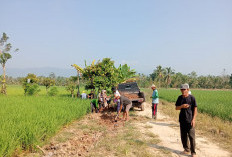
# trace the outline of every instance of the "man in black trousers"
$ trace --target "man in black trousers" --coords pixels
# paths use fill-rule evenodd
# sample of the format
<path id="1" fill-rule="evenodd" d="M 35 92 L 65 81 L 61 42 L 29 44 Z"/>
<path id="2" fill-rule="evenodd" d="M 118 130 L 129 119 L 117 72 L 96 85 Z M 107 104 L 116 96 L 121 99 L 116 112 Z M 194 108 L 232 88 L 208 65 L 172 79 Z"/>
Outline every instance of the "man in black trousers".
<path id="1" fill-rule="evenodd" d="M 189 154 L 191 150 L 191 153 L 192 157 L 196 157 L 195 147 L 195 121 L 197 113 L 197 106 L 196 101 L 194 96 L 189 94 L 189 85 L 187 84 L 182 84 L 180 89 L 182 94 L 178 98 L 175 105 L 176 105 L 176 110 L 180 110 L 179 118 L 180 126 L 181 139 L 184 150 L 183 154 Z M 189 140 L 190 142 L 190 147 L 189 144 Z"/>

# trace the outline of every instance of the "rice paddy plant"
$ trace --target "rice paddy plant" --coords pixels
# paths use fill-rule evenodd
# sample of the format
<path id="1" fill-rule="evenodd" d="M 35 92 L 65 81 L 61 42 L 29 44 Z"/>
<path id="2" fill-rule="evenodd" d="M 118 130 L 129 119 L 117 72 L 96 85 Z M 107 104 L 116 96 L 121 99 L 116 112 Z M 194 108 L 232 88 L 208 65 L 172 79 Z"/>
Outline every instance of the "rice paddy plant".
<path id="1" fill-rule="evenodd" d="M 23 93 L 22 87 L 18 86 L 15 86 L 8 88 L 8 96 L 0 96 L 0 156 L 11 156 L 15 151 L 28 150 L 33 150 L 36 145 L 40 145 L 44 143 L 47 139 L 53 135 L 61 128 L 65 125 L 81 117 L 86 114 L 90 111 L 90 100 L 73 99 L 69 97 L 60 95 L 61 96 L 52 97 L 46 96 L 45 87 L 43 93 L 39 96 L 24 96 Z M 68 94 L 63 87 L 58 89 L 60 94 Z"/>

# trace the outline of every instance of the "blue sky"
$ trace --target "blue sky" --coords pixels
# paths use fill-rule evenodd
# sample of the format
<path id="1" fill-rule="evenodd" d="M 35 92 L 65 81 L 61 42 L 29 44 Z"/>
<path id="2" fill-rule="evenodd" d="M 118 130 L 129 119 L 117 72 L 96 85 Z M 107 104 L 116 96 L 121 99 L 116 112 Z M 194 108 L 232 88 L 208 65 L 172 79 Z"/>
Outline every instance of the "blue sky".
<path id="1" fill-rule="evenodd" d="M 11 42 L 15 48 L 21 49 L 17 54 L 13 54 L 13 58 L 7 63 L 7 68 L 40 68 L 53 67 L 58 68 L 71 69 L 70 65 L 74 63 L 84 67 L 84 59 L 90 64 L 94 59 L 98 60 L 107 57 L 112 58 L 116 65 L 127 63 L 138 72 L 148 74 L 152 73 L 156 66 L 171 67 L 177 72 L 181 72 L 187 74 L 195 70 L 200 75 L 221 75 L 224 68 L 227 74 L 232 74 L 232 0 L 197 0 L 193 1 L 179 0 L 119 0 L 43 0 L 36 1 L 24 0 L 1 1 L 0 17 L 1 21 L 0 26 L 0 33 L 6 32 L 10 38 L 9 42 Z"/>

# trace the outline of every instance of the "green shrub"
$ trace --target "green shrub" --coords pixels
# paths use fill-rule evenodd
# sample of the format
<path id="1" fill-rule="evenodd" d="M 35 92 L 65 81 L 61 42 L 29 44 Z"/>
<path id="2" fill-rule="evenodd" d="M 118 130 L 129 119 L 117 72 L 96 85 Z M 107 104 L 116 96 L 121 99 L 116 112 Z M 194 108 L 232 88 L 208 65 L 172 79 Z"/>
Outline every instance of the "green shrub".
<path id="1" fill-rule="evenodd" d="M 29 95 L 35 95 L 39 93 L 40 92 L 39 85 L 37 84 L 29 84 L 26 86 L 27 90 L 26 88 L 26 93 L 24 94 Z"/>
<path id="2" fill-rule="evenodd" d="M 51 96 L 56 96 L 57 95 L 59 91 L 58 91 L 57 87 L 53 87 L 48 91 L 48 95 Z"/>

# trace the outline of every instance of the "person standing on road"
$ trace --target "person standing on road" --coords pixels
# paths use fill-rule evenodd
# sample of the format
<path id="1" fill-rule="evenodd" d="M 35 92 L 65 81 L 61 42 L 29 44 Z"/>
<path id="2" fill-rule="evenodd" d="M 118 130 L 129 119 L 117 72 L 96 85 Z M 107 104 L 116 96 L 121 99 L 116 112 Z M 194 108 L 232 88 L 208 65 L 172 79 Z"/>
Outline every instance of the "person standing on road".
<path id="1" fill-rule="evenodd" d="M 195 147 L 196 149 L 195 142 L 195 123 L 197 112 L 197 104 L 194 96 L 189 94 L 189 85 L 187 84 L 182 84 L 180 89 L 182 94 L 178 98 L 175 105 L 176 106 L 176 110 L 180 110 L 179 118 L 180 128 L 181 139 L 184 150 L 183 154 L 188 154 L 191 152 L 192 157 L 196 157 Z M 189 144 L 189 140 L 190 142 L 190 147 Z"/>
<path id="2" fill-rule="evenodd" d="M 151 87 L 151 88 L 153 91 L 153 93 L 151 97 L 152 99 L 152 118 L 156 119 L 157 117 L 157 108 L 159 101 L 158 91 L 157 90 L 155 85 L 153 84 Z"/>
<path id="3" fill-rule="evenodd" d="M 130 101 L 127 97 L 117 94 L 116 93 L 116 98 L 120 100 L 120 109 L 118 113 L 118 115 L 119 115 L 123 107 L 124 107 L 123 116 L 123 120 L 128 121 L 129 119 L 129 111 L 132 106 L 132 104 L 131 99 Z"/>

